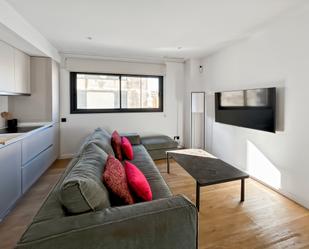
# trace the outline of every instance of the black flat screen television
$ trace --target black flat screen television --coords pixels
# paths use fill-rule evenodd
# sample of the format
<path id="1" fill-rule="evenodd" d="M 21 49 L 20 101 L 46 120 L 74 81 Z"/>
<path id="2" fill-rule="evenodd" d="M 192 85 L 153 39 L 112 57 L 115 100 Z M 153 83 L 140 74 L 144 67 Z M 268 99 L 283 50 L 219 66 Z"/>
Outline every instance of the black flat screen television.
<path id="1" fill-rule="evenodd" d="M 276 88 L 260 88 L 258 89 L 251 89 L 235 91 L 219 92 L 215 93 L 215 121 L 218 122 L 232 125 L 254 129 L 271 132 L 276 132 Z"/>

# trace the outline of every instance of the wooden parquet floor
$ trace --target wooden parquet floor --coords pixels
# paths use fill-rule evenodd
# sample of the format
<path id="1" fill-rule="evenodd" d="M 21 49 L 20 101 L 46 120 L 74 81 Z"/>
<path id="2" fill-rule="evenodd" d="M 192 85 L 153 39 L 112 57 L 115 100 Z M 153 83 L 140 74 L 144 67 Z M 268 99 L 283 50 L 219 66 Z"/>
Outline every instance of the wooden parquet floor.
<path id="1" fill-rule="evenodd" d="M 199 217 L 199 249 L 275 249 L 302 249 L 309 248 L 309 211 L 292 201 L 249 178 L 246 182 L 246 199 L 244 203 L 239 203 L 240 193 L 240 181 L 232 182 L 201 188 L 201 201 Z M 26 195 L 20 199 L 12 211 L 0 225 L 0 249 L 9 249 L 14 248 L 14 246 L 39 208 L 45 198 L 64 170 L 69 161 L 67 160 L 57 160 L 45 173 Z M 183 169 L 174 162 L 171 163 L 171 173 L 167 175 L 165 160 L 155 162 L 157 166 L 174 194 L 184 194 L 195 203 L 195 182 Z"/>

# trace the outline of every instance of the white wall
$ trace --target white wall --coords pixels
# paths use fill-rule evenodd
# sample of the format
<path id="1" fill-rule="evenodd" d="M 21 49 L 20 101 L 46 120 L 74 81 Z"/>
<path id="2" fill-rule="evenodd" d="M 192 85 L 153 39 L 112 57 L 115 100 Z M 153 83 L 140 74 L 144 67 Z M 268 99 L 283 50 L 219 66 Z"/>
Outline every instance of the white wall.
<path id="1" fill-rule="evenodd" d="M 182 138 L 182 122 L 181 124 L 183 104 L 182 102 L 183 88 L 183 63 L 177 63 L 169 62 L 165 64 L 140 63 L 113 61 L 94 59 L 87 59 L 69 58 L 64 60 L 60 75 L 61 84 L 60 89 L 61 97 L 60 101 L 61 105 L 61 117 L 67 118 L 67 123 L 61 123 L 61 149 L 61 157 L 69 157 L 77 151 L 84 138 L 97 127 L 103 127 L 110 131 L 117 130 L 121 132 L 136 132 L 142 135 L 149 133 L 159 133 L 168 135 L 172 137 L 178 135 Z M 69 71 L 92 72 L 115 73 L 147 74 L 154 75 L 164 75 L 164 113 L 114 113 L 92 114 L 70 114 L 70 92 Z"/>
<path id="2" fill-rule="evenodd" d="M 191 92 L 205 92 L 206 87 L 204 83 L 203 85 L 202 79 L 202 75 L 199 70 L 200 65 L 202 65 L 202 61 L 198 59 L 190 59 L 185 62 L 184 71 L 185 71 L 184 82 L 185 80 L 185 85 L 184 90 L 185 88 L 184 99 L 184 143 L 185 147 L 189 148 L 191 145 Z"/>
<path id="3" fill-rule="evenodd" d="M 203 75 L 203 81 L 208 92 L 223 91 L 227 90 L 274 86 L 279 87 L 279 110 L 278 124 L 281 131 L 274 134 L 212 122 L 214 115 L 214 101 L 208 101 L 208 113 L 207 130 L 212 136 L 208 137 L 207 148 L 220 158 L 234 165 L 246 170 L 255 177 L 264 182 L 305 206 L 309 209 L 309 156 L 308 152 L 309 146 L 309 93 L 309 35 L 308 31 L 309 15 L 309 5 L 307 7 L 289 14 L 272 23 L 249 39 L 238 43 L 208 57 L 203 60 L 205 71 Z"/>
<path id="4" fill-rule="evenodd" d="M 8 97 L 6 96 L 0 96 L 0 113 L 3 112 L 8 111 Z M 5 127 L 6 126 L 5 121 L 1 116 L 0 118 L 0 129 Z"/>

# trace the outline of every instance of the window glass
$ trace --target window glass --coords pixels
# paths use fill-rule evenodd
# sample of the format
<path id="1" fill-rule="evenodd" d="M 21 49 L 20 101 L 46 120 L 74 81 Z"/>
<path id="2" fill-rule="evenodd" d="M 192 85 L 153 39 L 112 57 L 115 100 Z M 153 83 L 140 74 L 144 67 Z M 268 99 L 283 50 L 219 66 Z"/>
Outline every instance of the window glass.
<path id="1" fill-rule="evenodd" d="M 77 74 L 77 109 L 101 109 L 120 108 L 120 98 L 119 94 L 120 86 L 120 81 L 118 76 L 101 75 L 81 74 Z"/>
<path id="2" fill-rule="evenodd" d="M 159 108 L 159 78 L 141 77 L 130 77 L 126 76 L 121 78 L 122 108 Z"/>
<path id="3" fill-rule="evenodd" d="M 230 92 L 222 92 L 221 95 L 221 103 L 220 103 L 222 107 L 230 107 L 243 106 L 245 105 L 244 92 L 245 91 L 232 91 Z"/>

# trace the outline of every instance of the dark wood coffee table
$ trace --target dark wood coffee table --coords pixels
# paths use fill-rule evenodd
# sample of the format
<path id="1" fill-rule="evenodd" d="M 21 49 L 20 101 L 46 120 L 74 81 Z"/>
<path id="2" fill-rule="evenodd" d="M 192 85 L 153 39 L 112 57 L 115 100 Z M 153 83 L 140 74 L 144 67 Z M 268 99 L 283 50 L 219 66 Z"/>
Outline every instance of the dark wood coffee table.
<path id="1" fill-rule="evenodd" d="M 245 198 L 245 178 L 249 178 L 248 174 L 215 157 L 207 152 L 203 150 L 197 149 L 182 149 L 184 150 L 167 151 L 166 155 L 167 157 L 167 173 L 170 173 L 170 166 L 169 159 L 172 158 L 193 177 L 196 181 L 196 206 L 199 211 L 200 203 L 200 187 L 232 181 L 241 180 L 241 196 L 240 201 L 243 202 Z"/>

